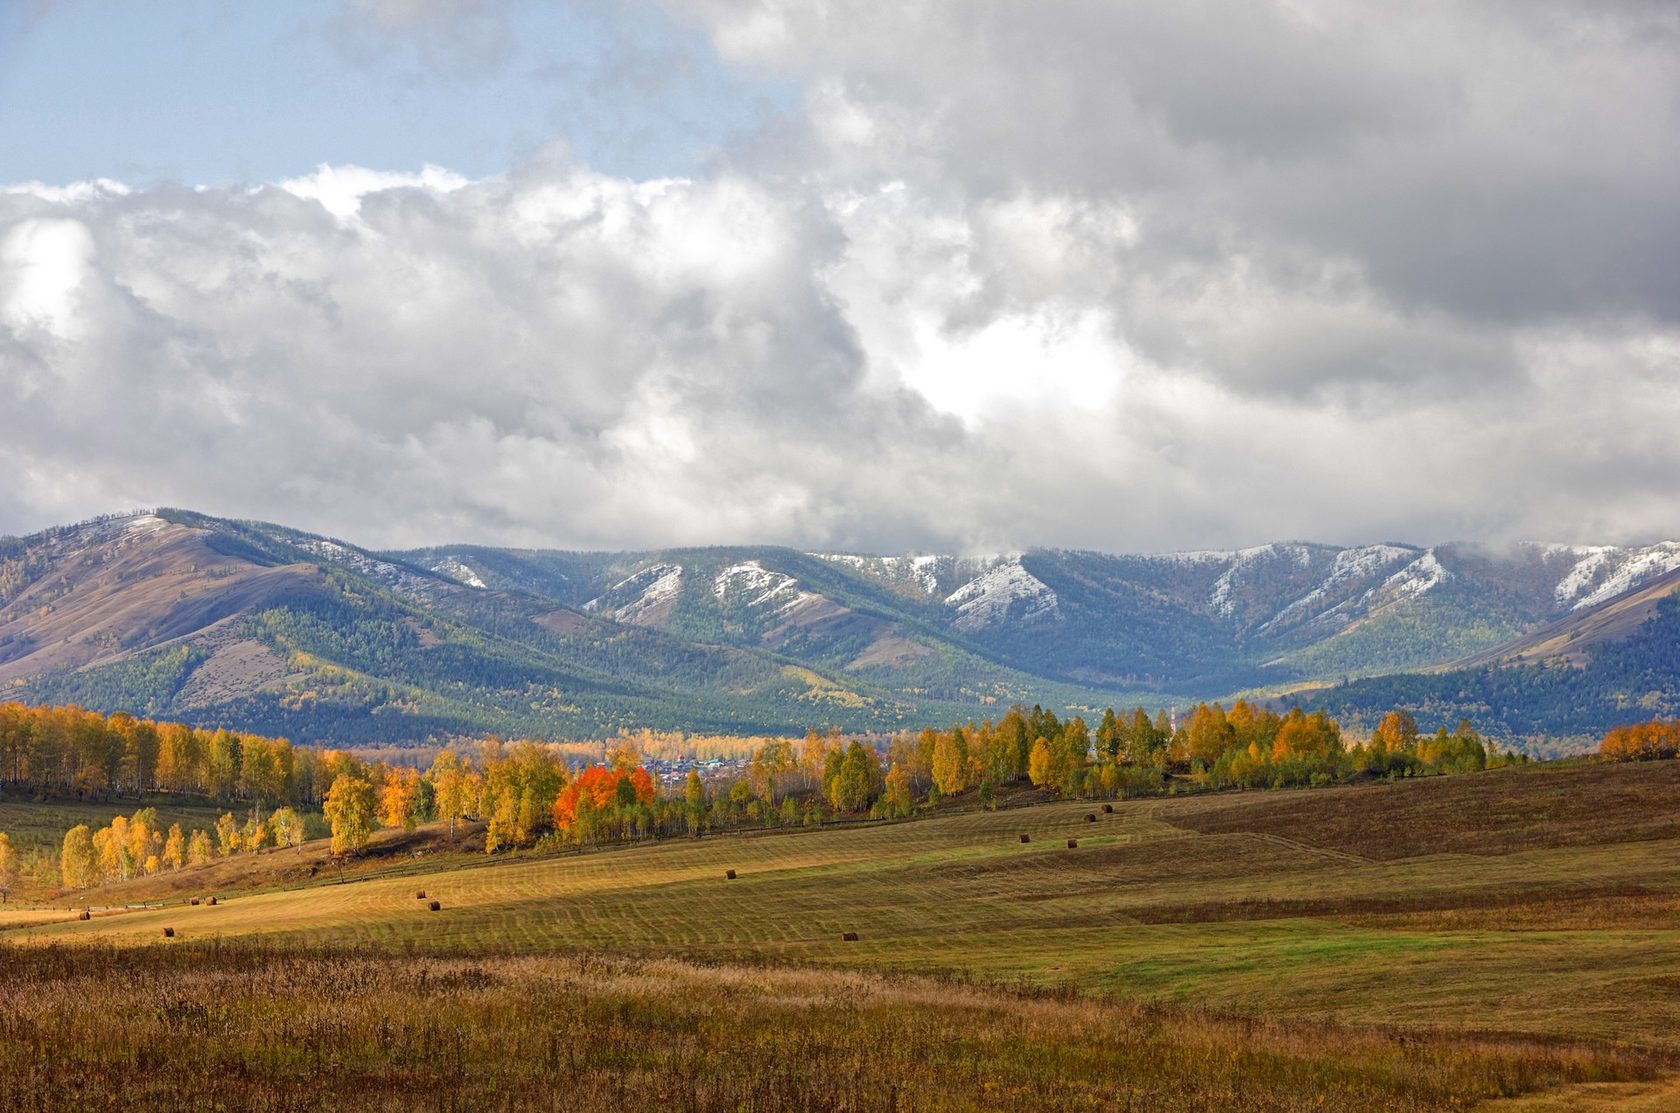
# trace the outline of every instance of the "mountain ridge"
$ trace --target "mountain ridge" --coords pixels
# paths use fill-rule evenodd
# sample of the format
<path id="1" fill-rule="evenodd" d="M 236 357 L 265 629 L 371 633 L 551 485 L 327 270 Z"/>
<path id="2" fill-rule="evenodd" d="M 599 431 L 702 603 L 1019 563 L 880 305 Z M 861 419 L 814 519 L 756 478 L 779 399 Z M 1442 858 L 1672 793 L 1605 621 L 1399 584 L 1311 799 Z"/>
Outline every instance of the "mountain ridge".
<path id="1" fill-rule="evenodd" d="M 1651 586 L 1680 582 L 1680 545 L 1332 545 L 1294 540 L 1238 549 L 1138 555 L 1051 548 L 978 555 L 849 553 L 749 545 L 607 553 L 460 545 L 384 552 L 274 524 L 166 510 L 115 516 L 0 541 L 0 695 L 79 700 L 101 709 L 180 714 L 208 723 L 353 740 L 406 740 L 469 733 L 597 734 L 638 727 L 793 733 L 818 724 L 882 730 L 976 715 L 1011 701 L 1044 702 L 1086 713 L 1133 701 L 1157 707 L 1243 692 L 1326 692 L 1349 680 L 1555 663 L 1582 621 L 1600 634 L 1574 634 L 1574 654 L 1594 654 L 1639 631 L 1668 594 Z"/>

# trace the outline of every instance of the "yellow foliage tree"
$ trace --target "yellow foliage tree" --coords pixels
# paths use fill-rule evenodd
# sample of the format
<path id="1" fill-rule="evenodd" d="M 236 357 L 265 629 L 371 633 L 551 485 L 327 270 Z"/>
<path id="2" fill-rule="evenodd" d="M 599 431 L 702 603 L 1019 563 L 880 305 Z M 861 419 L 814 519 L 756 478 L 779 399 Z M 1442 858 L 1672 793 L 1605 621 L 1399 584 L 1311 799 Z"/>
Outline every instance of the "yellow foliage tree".
<path id="1" fill-rule="evenodd" d="M 1034 742 L 1029 756 L 1028 769 L 1029 780 L 1034 786 L 1043 787 L 1050 783 L 1053 774 L 1050 748 L 1047 740 L 1041 736 Z"/>

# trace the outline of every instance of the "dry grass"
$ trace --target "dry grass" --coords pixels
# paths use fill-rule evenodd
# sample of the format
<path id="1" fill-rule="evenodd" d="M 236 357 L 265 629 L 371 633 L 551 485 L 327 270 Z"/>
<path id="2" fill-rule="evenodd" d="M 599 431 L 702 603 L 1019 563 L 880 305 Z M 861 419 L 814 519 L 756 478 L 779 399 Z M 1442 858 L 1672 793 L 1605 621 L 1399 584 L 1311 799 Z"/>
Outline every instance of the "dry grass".
<path id="1" fill-rule="evenodd" d="M 1480 774 L 1421 779 L 1309 792 L 1256 792 L 1166 802 L 1160 815 L 1169 822 L 1203 833 L 1242 832 L 1265 833 L 1381 861 L 1445 852 L 1490 855 L 1539 849 L 1680 838 L 1680 760 L 1642 763 L 1515 767 Z"/>
<path id="2" fill-rule="evenodd" d="M 1099 1002 L 1061 994 L 1014 993 L 946 979 L 612 958 L 588 953 L 484 959 L 455 956 L 409 957 L 296 948 L 162 945 L 146 948 L 36 948 L 0 953 L 0 1106 L 9 1109 L 333 1109 L 1026 1110 L 1127 1109 L 1160 1111 L 1457 1110 L 1480 1100 L 1574 1083 L 1649 1078 L 1650 1066 L 1632 1057 L 1581 1047 L 1510 1040 L 1401 1037 L 1318 1024 L 1263 1022 L 1177 1009 Z"/>
<path id="3" fill-rule="evenodd" d="M 21 926 L 6 937 L 21 942 L 106 941 L 161 949 L 160 927 L 177 927 L 181 949 L 255 937 L 282 948 L 318 947 L 463 962 L 476 953 L 492 970 L 529 955 L 614 954 L 640 963 L 765 964 L 808 971 L 941 975 L 1084 994 L 1183 1017 L 1185 1007 L 1277 1019 L 1281 1027 L 1331 1021 L 1336 1032 L 1398 1030 L 1433 1047 L 1486 1048 L 1487 1032 L 1506 1033 L 1519 1049 L 1578 1041 L 1668 1061 L 1680 1026 L 1680 837 L 1654 837 L 1668 817 L 1646 818 L 1632 801 L 1661 797 L 1680 763 L 1595 767 L 1432 779 L 1381 790 L 1343 789 L 1124 803 L 1088 824 L 1089 805 L 1071 802 L 962 813 L 888 826 L 706 838 L 580 855 L 499 859 L 441 853 L 415 861 L 397 852 L 339 883 L 331 872 L 290 890 L 273 888 L 263 860 L 218 865 L 220 907 L 172 907 L 95 917 L 91 922 Z M 1384 834 L 1417 828 L 1457 852 L 1358 856 L 1345 848 L 1382 844 Z M 1570 798 L 1551 837 L 1534 827 L 1560 795 Z M 1355 819 L 1370 800 L 1377 832 L 1359 832 Z M 433 914 L 414 895 L 419 887 L 443 906 Z M 1584 817 L 1595 812 L 1608 818 L 1598 831 Z"/>

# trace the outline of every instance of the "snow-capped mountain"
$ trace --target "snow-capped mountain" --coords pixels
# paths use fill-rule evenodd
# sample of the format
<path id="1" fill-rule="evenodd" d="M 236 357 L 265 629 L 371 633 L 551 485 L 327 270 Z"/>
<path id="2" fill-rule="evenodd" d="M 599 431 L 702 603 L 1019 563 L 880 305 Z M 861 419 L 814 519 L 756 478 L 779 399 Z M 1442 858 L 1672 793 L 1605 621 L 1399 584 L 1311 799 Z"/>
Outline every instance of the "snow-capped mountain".
<path id="1" fill-rule="evenodd" d="M 560 730 L 681 722 L 699 706 L 716 726 L 795 729 L 821 722 L 905 723 L 935 707 L 957 715 L 1022 699 L 1093 708 L 1124 701 L 1171 702 L 1472 665 L 1478 671 L 1564 662 L 1589 672 L 1605 649 L 1616 648 L 1593 693 L 1558 693 L 1553 703 L 1587 724 L 1631 706 L 1680 708 L 1680 625 L 1665 626 L 1680 588 L 1680 542 L 1635 546 L 1524 544 L 1500 548 L 1392 543 L 1345 546 L 1289 541 L 1238 549 L 1125 555 L 1059 549 L 995 554 L 857 554 L 748 547 L 595 554 L 460 546 L 386 554 L 284 527 L 162 511 L 114 517 L 0 542 L 0 680 L 20 697 L 209 716 L 278 731 L 327 730 L 334 737 L 399 737 L 409 729 Z M 1462 686 L 1432 697 L 1442 707 L 1494 697 Z"/>

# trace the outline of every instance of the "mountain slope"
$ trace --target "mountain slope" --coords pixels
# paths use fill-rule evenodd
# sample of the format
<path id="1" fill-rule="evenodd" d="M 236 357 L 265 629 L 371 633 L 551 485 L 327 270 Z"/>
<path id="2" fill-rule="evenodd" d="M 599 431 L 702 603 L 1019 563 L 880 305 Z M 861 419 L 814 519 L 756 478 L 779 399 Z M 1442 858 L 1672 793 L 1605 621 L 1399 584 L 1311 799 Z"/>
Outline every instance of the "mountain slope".
<path id="1" fill-rule="evenodd" d="M 977 715 L 1018 700 L 1089 713 L 1120 703 L 1156 706 L 1246 692 L 1308 691 L 1356 716 L 1382 702 L 1415 702 L 1443 713 L 1460 708 L 1510 734 L 1545 728 L 1477 691 L 1531 692 L 1573 729 L 1633 706 L 1666 706 L 1666 608 L 1680 578 L 1680 544 L 1642 547 L 1337 545 L 1285 542 L 1239 550 L 1134 556 L 1051 549 L 985 556 L 852 554 L 757 546 L 612 553 L 576 553 L 455 546 L 386 554 L 280 526 L 166 511 L 107 519 L 0 543 L 0 696 L 56 700 L 336 741 L 403 740 L 462 734 L 600 735 L 624 728 L 796 732 L 816 724 L 880 730 Z M 1579 711 L 1559 711 L 1565 665 L 1594 678 Z M 1365 676 L 1368 685 L 1321 685 Z"/>
<path id="2" fill-rule="evenodd" d="M 449 547 L 396 555 L 413 563 L 495 586 L 520 587 L 621 621 L 742 646 L 769 648 L 824 667 L 914 682 L 918 664 L 954 654 L 969 669 L 978 660 L 1053 682 L 1155 696 L 1160 701 L 1432 667 L 1474 654 L 1680 567 L 1680 547 L 1668 543 L 1639 549 L 1522 545 L 1500 550 L 1384 544 L 1349 547 L 1287 542 L 1240 550 L 1133 556 L 1050 549 L 979 557 L 799 553 L 788 549 L 679 550 L 611 555 L 521 552 Z"/>
<path id="3" fill-rule="evenodd" d="M 1504 738 L 1594 738 L 1612 725 L 1680 715 L 1680 570 L 1616 595 L 1581 592 L 1586 604 L 1560 618 L 1490 649 L 1430 671 L 1373 677 L 1323 690 L 1297 693 L 1297 698 L 1346 718 L 1370 723 L 1390 708 L 1406 708 L 1430 722 L 1470 717 L 1485 731 Z"/>
<path id="4" fill-rule="evenodd" d="M 853 729 L 888 729 L 967 713 L 989 699 L 1028 698 L 1041 688 L 1063 698 L 1079 695 L 974 659 L 937 684 L 908 689 L 837 674 L 823 664 L 876 651 L 890 623 L 789 589 L 766 568 L 719 553 L 707 555 L 727 622 L 756 631 L 755 645 L 730 644 L 705 636 L 715 617 L 703 609 L 688 615 L 684 632 L 612 617 L 611 607 L 574 608 L 525 590 L 493 590 L 462 565 L 445 572 L 280 526 L 213 519 L 183 511 L 159 511 L 6 541 L 0 552 L 0 667 L 8 698 L 64 701 L 312 738 L 397 741 L 465 734 L 596 736 L 634 727 L 783 733 L 831 723 Z M 612 560 L 579 560 L 572 576 L 594 567 L 604 578 Z M 564 583 L 565 567 L 555 564 L 538 584 Z M 799 659 L 778 650 L 796 645 L 820 648 Z"/>

